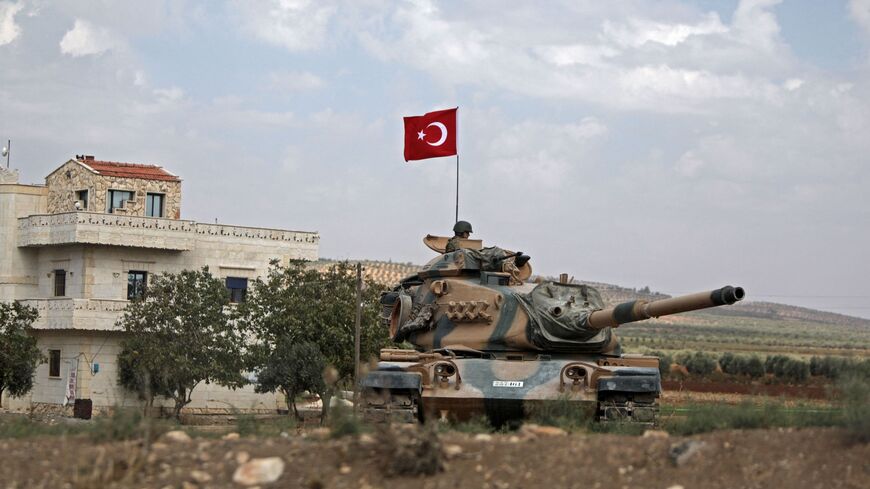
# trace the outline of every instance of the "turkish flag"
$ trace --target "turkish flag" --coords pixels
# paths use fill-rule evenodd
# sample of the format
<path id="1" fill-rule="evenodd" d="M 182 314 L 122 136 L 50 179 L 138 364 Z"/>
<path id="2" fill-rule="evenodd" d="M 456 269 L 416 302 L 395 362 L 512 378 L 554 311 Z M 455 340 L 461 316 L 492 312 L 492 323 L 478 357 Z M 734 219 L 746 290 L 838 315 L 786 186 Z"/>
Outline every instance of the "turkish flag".
<path id="1" fill-rule="evenodd" d="M 405 161 L 418 160 L 436 157 L 452 156 L 457 154 L 456 118 L 458 108 L 430 112 L 420 116 L 404 117 L 405 140 L 404 153 Z"/>

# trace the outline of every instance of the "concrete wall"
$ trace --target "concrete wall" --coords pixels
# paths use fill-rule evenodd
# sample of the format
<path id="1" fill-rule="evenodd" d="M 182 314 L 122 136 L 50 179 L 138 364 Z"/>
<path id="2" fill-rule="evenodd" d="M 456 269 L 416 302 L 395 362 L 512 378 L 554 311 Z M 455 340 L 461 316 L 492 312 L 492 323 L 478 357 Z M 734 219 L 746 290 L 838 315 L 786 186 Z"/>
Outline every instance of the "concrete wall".
<path id="1" fill-rule="evenodd" d="M 17 174 L 0 168 L 0 175 L 5 183 L 0 183 L 0 300 L 10 300 L 16 298 L 32 296 L 37 293 L 38 273 L 38 250 L 17 248 L 18 230 L 18 218 L 45 212 L 47 188 L 43 187 L 17 184 Z"/>
<path id="2" fill-rule="evenodd" d="M 77 365 L 76 399 L 91 399 L 95 410 L 99 412 L 109 408 L 141 406 L 142 402 L 135 393 L 123 389 L 117 382 L 117 356 L 121 349 L 122 334 L 113 332 L 67 331 L 39 331 L 37 335 L 38 345 L 47 358 L 49 350 L 61 350 L 61 377 L 49 377 L 49 363 L 39 365 L 35 375 L 35 387 L 28 395 L 21 398 L 14 398 L 4 395 L 2 407 L 16 411 L 27 411 L 31 405 L 62 405 L 72 365 Z M 183 411 L 192 414 L 231 414 L 237 411 L 248 412 L 274 412 L 279 409 L 287 409 L 282 396 L 271 394 L 257 394 L 250 385 L 240 389 L 232 390 L 213 384 L 202 383 L 194 389 L 191 403 Z M 174 402 L 160 398 L 155 401 L 155 405 L 171 408 Z M 98 365 L 98 372 L 94 372 L 94 365 Z"/>

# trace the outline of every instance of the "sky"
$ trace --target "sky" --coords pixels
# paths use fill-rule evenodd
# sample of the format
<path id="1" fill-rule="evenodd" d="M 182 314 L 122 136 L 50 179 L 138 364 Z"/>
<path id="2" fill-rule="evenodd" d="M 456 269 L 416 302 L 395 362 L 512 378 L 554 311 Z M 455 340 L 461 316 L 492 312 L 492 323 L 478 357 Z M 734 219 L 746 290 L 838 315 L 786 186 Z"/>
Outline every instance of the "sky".
<path id="1" fill-rule="evenodd" d="M 402 117 L 459 106 L 460 218 L 473 222 L 475 239 L 531 255 L 534 272 L 684 294 L 730 284 L 745 286 L 749 300 L 781 302 L 870 317 L 870 0 L 506 1 L 259 0 L 141 2 L 0 0 L 0 140 L 12 139 L 11 163 L 25 183 L 42 183 L 49 172 L 78 153 L 104 160 L 158 164 L 183 177 L 183 219 L 320 232 L 322 257 L 424 263 L 434 256 L 421 242 L 426 234 L 450 235 L 455 211 L 456 159 L 451 157 L 405 163 Z"/>

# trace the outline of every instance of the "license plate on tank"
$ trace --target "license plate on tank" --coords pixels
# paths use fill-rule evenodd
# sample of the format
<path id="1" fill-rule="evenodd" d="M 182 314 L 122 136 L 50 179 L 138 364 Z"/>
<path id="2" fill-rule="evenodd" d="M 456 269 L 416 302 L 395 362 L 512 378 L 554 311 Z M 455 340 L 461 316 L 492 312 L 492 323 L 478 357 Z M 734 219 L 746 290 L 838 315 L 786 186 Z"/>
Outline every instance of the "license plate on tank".
<path id="1" fill-rule="evenodd" d="M 492 386 L 495 387 L 522 388 L 524 384 L 523 381 L 499 381 L 495 380 L 497 381 L 493 381 Z"/>

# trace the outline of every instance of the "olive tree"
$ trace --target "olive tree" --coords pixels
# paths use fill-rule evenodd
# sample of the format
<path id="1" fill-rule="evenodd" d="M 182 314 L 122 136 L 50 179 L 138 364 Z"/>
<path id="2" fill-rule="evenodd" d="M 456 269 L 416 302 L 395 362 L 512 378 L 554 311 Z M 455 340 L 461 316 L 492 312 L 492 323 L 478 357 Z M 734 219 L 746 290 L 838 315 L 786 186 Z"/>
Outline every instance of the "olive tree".
<path id="1" fill-rule="evenodd" d="M 202 270 L 186 270 L 177 274 L 169 273 L 155 276 L 141 297 L 128 305 L 119 324 L 127 334 L 119 358 L 119 382 L 127 388 L 144 394 L 150 404 L 156 394 L 174 399 L 174 416 L 178 419 L 182 408 L 190 402 L 193 389 L 202 382 L 213 382 L 231 388 L 241 387 L 245 382 L 242 372 L 245 334 L 230 320 L 226 310 L 229 300 L 228 293 L 222 281 L 214 278 L 205 266 Z"/>
<path id="2" fill-rule="evenodd" d="M 265 360 L 264 364 L 258 375 L 257 385 L 255 390 L 259 393 L 280 391 L 297 419 L 302 420 L 294 400 L 305 391 L 318 394 L 322 400 L 321 422 L 325 421 L 332 393 L 330 384 L 324 377 L 327 366 L 326 359 L 315 344 L 308 342 L 294 343 L 287 334 L 278 339 L 272 352 Z"/>
<path id="3" fill-rule="evenodd" d="M 266 277 L 252 282 L 246 302 L 238 307 L 239 322 L 244 323 L 251 333 L 253 340 L 250 351 L 249 367 L 260 370 L 269 364 L 269 358 L 277 353 L 280 344 L 309 343 L 315 345 L 327 362 L 337 370 L 339 379 L 350 380 L 354 371 L 354 335 L 356 292 L 356 277 L 354 267 L 346 262 L 340 262 L 322 272 L 308 267 L 306 261 L 296 260 L 284 266 L 272 260 Z M 382 286 L 367 279 L 362 295 L 361 360 L 376 357 L 380 349 L 388 343 L 387 333 L 380 323 L 381 306 L 379 300 Z"/>
<path id="4" fill-rule="evenodd" d="M 0 302 L 0 400 L 4 391 L 13 396 L 20 396 L 30 391 L 33 386 L 33 376 L 38 365 L 44 361 L 44 357 L 37 346 L 36 338 L 30 334 L 32 324 L 38 317 L 38 311 L 34 308 L 16 301 L 10 303 Z"/>

